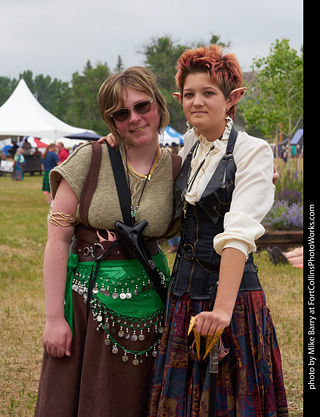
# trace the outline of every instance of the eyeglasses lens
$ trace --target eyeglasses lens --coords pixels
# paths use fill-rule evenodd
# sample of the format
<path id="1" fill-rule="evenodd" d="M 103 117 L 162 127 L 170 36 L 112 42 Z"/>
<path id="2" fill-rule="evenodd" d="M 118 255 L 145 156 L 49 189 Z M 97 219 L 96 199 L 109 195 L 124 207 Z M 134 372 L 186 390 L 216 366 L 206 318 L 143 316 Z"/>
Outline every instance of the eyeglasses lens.
<path id="1" fill-rule="evenodd" d="M 144 114 L 148 113 L 151 109 L 151 107 L 152 101 L 144 101 L 137 103 L 133 108 L 133 110 L 138 114 Z M 127 108 L 123 108 L 116 111 L 112 115 L 115 120 L 119 122 L 122 122 L 128 119 L 130 115 L 131 111 L 131 110 Z"/>

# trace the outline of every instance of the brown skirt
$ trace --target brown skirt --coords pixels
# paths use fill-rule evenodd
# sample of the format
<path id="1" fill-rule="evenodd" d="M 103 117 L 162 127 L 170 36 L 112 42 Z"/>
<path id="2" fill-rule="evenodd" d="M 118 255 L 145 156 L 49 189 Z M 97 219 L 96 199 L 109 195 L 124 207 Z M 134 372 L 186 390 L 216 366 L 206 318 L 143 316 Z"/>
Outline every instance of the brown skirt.
<path id="1" fill-rule="evenodd" d="M 104 330 L 97 332 L 97 324 L 93 319 L 91 311 L 87 322 L 87 307 L 80 295 L 73 293 L 74 322 L 74 330 L 71 357 L 55 358 L 45 352 L 44 354 L 37 401 L 35 413 L 35 417 L 143 417 L 147 415 L 147 405 L 150 388 L 150 381 L 154 359 L 151 353 L 138 365 L 132 364 L 132 358 L 127 362 L 122 362 L 122 355 L 120 351 L 116 354 L 112 353 L 112 345 L 106 346 L 105 342 L 106 334 Z M 126 348 L 136 350 L 139 342 L 139 350 L 147 349 L 151 345 L 155 343 L 159 335 L 152 333 L 150 338 L 140 342 L 127 341 Z"/>

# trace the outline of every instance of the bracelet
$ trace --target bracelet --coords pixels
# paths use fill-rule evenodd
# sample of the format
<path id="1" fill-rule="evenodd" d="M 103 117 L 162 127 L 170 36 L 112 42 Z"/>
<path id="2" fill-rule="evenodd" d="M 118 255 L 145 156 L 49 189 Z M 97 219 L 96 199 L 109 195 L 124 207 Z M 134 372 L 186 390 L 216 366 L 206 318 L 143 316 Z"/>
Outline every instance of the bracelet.
<path id="1" fill-rule="evenodd" d="M 74 226 L 75 224 L 74 216 L 73 216 L 69 214 L 65 214 L 61 212 L 59 213 L 53 213 L 51 210 L 49 213 L 49 222 L 54 225 L 56 226 L 60 226 L 65 227 Z"/>

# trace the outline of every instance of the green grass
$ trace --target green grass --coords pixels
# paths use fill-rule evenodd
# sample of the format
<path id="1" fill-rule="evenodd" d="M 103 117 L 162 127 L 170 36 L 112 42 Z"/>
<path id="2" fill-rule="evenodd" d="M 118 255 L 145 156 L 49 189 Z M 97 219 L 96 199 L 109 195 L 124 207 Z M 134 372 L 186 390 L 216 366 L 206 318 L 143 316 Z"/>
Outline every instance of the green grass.
<path id="1" fill-rule="evenodd" d="M 42 334 L 45 322 L 44 290 L 42 276 L 42 265 L 44 248 L 46 243 L 48 206 L 41 190 L 42 176 L 26 176 L 23 182 L 12 182 L 9 176 L 0 178 L 0 217 L 1 221 L 0 236 L 0 292 L 1 296 L 0 313 L 0 393 L 0 416 L 26 417 L 33 416 L 36 399 L 42 356 Z M 302 271 L 287 265 L 274 266 L 269 260 L 266 252 L 262 251 L 254 257 L 259 268 L 259 275 L 265 290 L 268 303 L 276 329 L 282 355 L 284 374 L 291 417 L 302 416 L 302 288 Z M 168 255 L 169 264 L 172 268 L 174 255 Z M 167 243 L 163 242 L 163 250 L 167 250 Z"/>

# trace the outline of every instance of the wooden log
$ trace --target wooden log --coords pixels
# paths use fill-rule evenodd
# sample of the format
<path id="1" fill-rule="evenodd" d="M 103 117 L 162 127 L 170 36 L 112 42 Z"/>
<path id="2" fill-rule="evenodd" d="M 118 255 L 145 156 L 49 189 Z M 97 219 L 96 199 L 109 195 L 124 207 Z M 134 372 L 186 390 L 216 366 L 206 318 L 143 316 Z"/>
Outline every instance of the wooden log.
<path id="1" fill-rule="evenodd" d="M 258 250 L 264 249 L 268 247 L 272 248 L 274 246 L 278 246 L 282 251 L 292 248 L 303 245 L 303 230 L 282 230 L 270 231 L 266 230 L 265 234 L 255 242 Z"/>

